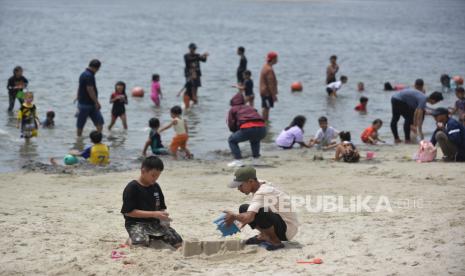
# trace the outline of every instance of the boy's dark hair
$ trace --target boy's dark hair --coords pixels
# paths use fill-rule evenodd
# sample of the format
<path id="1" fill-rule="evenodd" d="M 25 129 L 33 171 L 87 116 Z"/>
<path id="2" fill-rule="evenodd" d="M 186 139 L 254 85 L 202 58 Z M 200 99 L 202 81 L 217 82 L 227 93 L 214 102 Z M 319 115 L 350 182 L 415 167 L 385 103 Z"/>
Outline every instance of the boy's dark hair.
<path id="1" fill-rule="evenodd" d="M 344 75 L 343 74 L 340 78 L 341 81 L 347 81 L 348 79 L 348 77 Z"/>
<path id="2" fill-rule="evenodd" d="M 238 52 L 243 53 L 245 52 L 245 48 L 243 46 L 239 46 L 241 47 L 238 47 Z"/>
<path id="3" fill-rule="evenodd" d="M 145 169 L 149 171 L 152 170 L 163 171 L 164 167 L 164 165 L 161 159 L 155 156 L 149 156 L 144 159 L 141 166 L 141 169 Z"/>
<path id="4" fill-rule="evenodd" d="M 442 74 L 444 75 L 441 75 L 440 80 L 441 84 L 446 87 L 449 88 L 450 88 L 450 76 L 446 74 Z"/>
<path id="5" fill-rule="evenodd" d="M 99 69 L 101 65 L 101 63 L 98 59 L 94 59 L 89 62 L 89 66 L 90 68 Z"/>
<path id="6" fill-rule="evenodd" d="M 457 87 L 455 90 L 455 92 L 460 93 L 465 93 L 465 89 L 462 87 Z"/>
<path id="7" fill-rule="evenodd" d="M 152 81 L 159 81 L 160 77 L 159 74 L 153 74 L 152 77 Z"/>
<path id="8" fill-rule="evenodd" d="M 391 84 L 390 82 L 385 82 L 384 85 L 384 90 L 387 91 L 393 91 L 394 89 Z"/>
<path id="9" fill-rule="evenodd" d="M 251 76 L 251 71 L 249 70 L 245 70 L 247 71 L 244 71 L 243 75 L 244 73 L 244 76 Z"/>
<path id="10" fill-rule="evenodd" d="M 331 55 L 330 58 L 330 60 L 335 59 L 337 59 L 337 56 L 335 55 Z"/>
<path id="11" fill-rule="evenodd" d="M 17 74 L 16 73 L 23 70 L 21 66 L 16 66 L 13 70 L 13 74 Z"/>
<path id="12" fill-rule="evenodd" d="M 323 116 L 319 117 L 318 121 L 319 123 L 328 122 L 328 121 L 327 117 Z"/>
<path id="13" fill-rule="evenodd" d="M 436 103 L 442 101 L 444 99 L 442 93 L 437 91 L 436 91 L 432 93 L 431 93 L 428 98 L 435 101 Z"/>
<path id="14" fill-rule="evenodd" d="M 306 121 L 306 117 L 301 115 L 299 115 L 295 117 L 294 118 L 288 127 L 285 128 L 285 130 L 287 130 L 294 126 L 298 126 L 299 128 L 303 129 L 304 125 Z"/>
<path id="15" fill-rule="evenodd" d="M 125 82 L 121 81 L 118 81 L 115 85 L 115 90 L 116 92 L 116 87 L 120 85 L 121 86 L 123 86 L 123 94 L 126 95 L 126 86 Z"/>
<path id="16" fill-rule="evenodd" d="M 93 142 L 91 143 L 98 144 L 96 143 L 101 143 L 102 139 L 102 133 L 98 131 L 95 130 L 91 132 L 89 136 L 91 141 Z"/>
<path id="17" fill-rule="evenodd" d="M 346 141 L 350 142 L 351 140 L 351 135 L 349 131 L 341 131 L 339 134 L 339 136 L 341 140 L 342 141 Z"/>
<path id="18" fill-rule="evenodd" d="M 415 87 L 421 87 L 421 89 L 424 85 L 424 81 L 421 79 L 416 79 L 415 82 Z"/>
<path id="19" fill-rule="evenodd" d="M 364 103 L 368 102 L 368 98 L 364 96 L 363 96 L 361 97 L 360 98 L 360 103 Z"/>
<path id="20" fill-rule="evenodd" d="M 175 115 L 181 115 L 182 113 L 182 108 L 180 106 L 176 105 L 177 106 L 173 106 L 170 110 L 171 113 Z"/>
<path id="21" fill-rule="evenodd" d="M 372 123 L 373 125 L 377 124 L 381 124 L 382 126 L 383 122 L 381 119 L 375 119 Z"/>
<path id="22" fill-rule="evenodd" d="M 48 118 L 52 118 L 52 120 L 55 116 L 55 112 L 51 110 L 52 111 L 48 111 L 46 114 L 47 119 Z"/>
<path id="23" fill-rule="evenodd" d="M 149 127 L 152 128 L 158 128 L 160 126 L 160 122 L 159 119 L 155 118 L 151 118 L 149 121 Z"/>

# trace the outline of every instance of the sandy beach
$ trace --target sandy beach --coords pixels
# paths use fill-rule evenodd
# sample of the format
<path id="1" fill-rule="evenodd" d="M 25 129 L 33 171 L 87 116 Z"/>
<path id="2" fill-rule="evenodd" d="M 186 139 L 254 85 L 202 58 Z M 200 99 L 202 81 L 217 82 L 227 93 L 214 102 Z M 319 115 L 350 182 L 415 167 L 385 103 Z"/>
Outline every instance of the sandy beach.
<path id="1" fill-rule="evenodd" d="M 269 181 L 292 195 L 360 196 L 387 197 L 393 211 L 367 212 L 310 212 L 303 208 L 299 209 L 300 230 L 294 240 L 286 244 L 286 248 L 272 253 L 256 246 L 247 246 L 241 251 L 224 251 L 208 256 L 204 254 L 187 257 L 167 247 L 151 248 L 117 248 L 127 237 L 121 212 L 122 192 L 127 183 L 138 176 L 138 171 L 107 173 L 90 173 L 84 176 L 78 174 L 10 173 L 0 175 L 0 214 L 1 248 L 0 275 L 222 275 L 255 274 L 294 275 L 465 275 L 465 184 L 463 180 L 463 164 L 438 162 L 419 164 L 410 159 L 417 146 L 386 146 L 362 148 L 362 157 L 368 149 L 375 151 L 375 159 L 355 164 L 331 162 L 332 152 L 323 152 L 324 160 L 313 160 L 316 150 L 264 150 L 264 166 L 258 167 L 258 177 Z M 167 199 L 168 211 L 173 219 L 172 226 L 187 240 L 213 241 L 222 239 L 212 222 L 224 209 L 235 210 L 249 198 L 235 190 L 226 188 L 226 184 L 232 179 L 233 169 L 225 168 L 226 161 L 168 161 L 159 182 Z M 245 239 L 254 234 L 247 226 L 243 231 L 228 239 Z M 316 257 L 323 259 L 324 264 L 316 265 L 295 263 Z M 126 257 L 115 260 L 110 257 L 113 249 L 124 253 Z"/>

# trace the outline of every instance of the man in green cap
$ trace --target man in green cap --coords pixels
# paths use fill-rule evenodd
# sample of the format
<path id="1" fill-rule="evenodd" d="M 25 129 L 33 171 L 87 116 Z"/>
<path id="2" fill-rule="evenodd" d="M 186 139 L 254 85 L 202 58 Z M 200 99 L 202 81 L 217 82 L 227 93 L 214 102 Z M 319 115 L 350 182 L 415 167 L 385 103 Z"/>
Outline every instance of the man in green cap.
<path id="1" fill-rule="evenodd" d="M 235 180 L 228 185 L 229 188 L 236 188 L 241 192 L 247 195 L 251 193 L 253 196 L 250 204 L 242 204 L 239 208 L 239 214 L 234 213 L 229 211 L 225 211 L 226 215 L 225 220 L 226 225 L 230 225 L 236 220 L 240 222 L 241 228 L 248 224 L 251 228 L 260 231 L 259 235 L 249 238 L 245 244 L 251 244 L 262 245 L 269 251 L 276 250 L 284 247 L 283 241 L 287 241 L 293 238 L 296 234 L 298 230 L 298 223 L 296 214 L 292 209 L 290 205 L 290 197 L 285 193 L 272 186 L 271 183 L 257 180 L 256 171 L 253 167 L 247 166 L 238 169 L 235 173 Z"/>

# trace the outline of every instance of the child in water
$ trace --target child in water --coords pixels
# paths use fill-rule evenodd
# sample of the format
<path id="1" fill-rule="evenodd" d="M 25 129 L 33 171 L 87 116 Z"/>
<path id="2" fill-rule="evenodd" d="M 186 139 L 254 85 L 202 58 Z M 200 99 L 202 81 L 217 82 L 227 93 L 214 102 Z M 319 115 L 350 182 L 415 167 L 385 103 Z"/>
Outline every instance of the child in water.
<path id="1" fill-rule="evenodd" d="M 169 128 L 173 127 L 176 134 L 173 138 L 170 147 L 170 151 L 174 158 L 177 159 L 177 153 L 179 149 L 185 151 L 186 155 L 189 159 L 193 157 L 189 150 L 187 149 L 188 133 L 187 121 L 182 118 L 182 110 L 180 106 L 175 106 L 170 109 L 172 119 L 173 119 L 170 123 L 159 130 L 159 134 L 160 133 Z"/>
<path id="2" fill-rule="evenodd" d="M 460 122 L 465 125 L 465 91 L 463 87 L 458 87 L 455 89 L 457 100 L 454 107 L 450 108 L 450 112 L 453 114 L 457 114 Z"/>
<path id="3" fill-rule="evenodd" d="M 360 102 L 359 105 L 357 105 L 354 109 L 359 112 L 364 113 L 368 112 L 367 111 L 366 106 L 367 108 L 368 98 L 363 96 L 361 96 L 359 102 Z"/>
<path id="4" fill-rule="evenodd" d="M 144 156 L 146 156 L 146 152 L 149 146 L 151 147 L 151 150 L 154 155 L 164 155 L 168 154 L 168 153 L 167 149 L 163 146 L 161 139 L 161 137 L 158 131 L 158 130 L 160 126 L 160 121 L 156 118 L 151 118 L 149 121 L 149 126 L 151 129 L 148 140 L 146 142 L 143 149 L 142 154 Z"/>
<path id="5" fill-rule="evenodd" d="M 340 79 L 340 81 L 336 81 L 328 84 L 326 90 L 328 94 L 328 96 L 333 97 L 337 97 L 337 91 L 341 88 L 343 84 L 347 83 L 348 79 L 346 76 L 341 76 Z"/>
<path id="6" fill-rule="evenodd" d="M 373 121 L 372 126 L 369 127 L 365 129 L 361 135 L 361 139 L 364 143 L 371 144 L 377 144 L 378 142 L 385 143 L 385 141 L 381 140 L 378 135 L 378 131 L 382 126 L 383 123 L 381 119 L 377 119 Z"/>
<path id="7" fill-rule="evenodd" d="M 192 81 L 188 80 L 190 81 L 187 81 L 182 89 L 178 92 L 177 97 L 178 97 L 182 94 L 183 94 L 183 98 L 184 106 L 186 110 L 190 108 L 191 100 L 193 103 L 193 90 Z"/>
<path id="8" fill-rule="evenodd" d="M 17 119 L 17 128 L 21 128 L 21 138 L 28 139 L 32 137 L 36 137 L 38 134 L 38 127 L 40 124 L 39 118 L 38 118 L 36 106 L 33 103 L 33 93 L 29 91 L 24 93 L 24 101 L 20 108 L 18 112 Z"/>
<path id="9" fill-rule="evenodd" d="M 42 127 L 45 128 L 53 128 L 55 125 L 54 121 L 55 113 L 53 110 L 51 110 L 46 113 L 46 118 L 42 123 Z"/>
<path id="10" fill-rule="evenodd" d="M 160 106 L 160 100 L 162 97 L 162 93 L 160 83 L 160 77 L 158 74 L 154 74 L 152 75 L 151 94 L 151 98 L 154 104 L 158 107 Z"/>
<path id="11" fill-rule="evenodd" d="M 336 151 L 334 160 L 339 162 L 342 158 L 344 162 L 353 163 L 358 162 L 360 158 L 358 151 L 355 146 L 351 141 L 351 137 L 350 132 L 343 131 L 338 134 L 342 142 L 337 145 L 336 146 Z"/>
<path id="12" fill-rule="evenodd" d="M 95 165 L 108 165 L 110 162 L 110 156 L 109 147 L 101 142 L 102 140 L 102 135 L 100 132 L 93 130 L 89 136 L 91 141 L 94 145 L 87 147 L 83 152 L 79 153 L 70 152 L 70 154 L 80 156 L 88 160 L 89 163 Z"/>
<path id="13" fill-rule="evenodd" d="M 290 125 L 283 130 L 279 135 L 276 140 L 276 144 L 280 147 L 284 149 L 291 149 L 294 145 L 296 143 L 303 147 L 309 148 L 310 146 L 306 144 L 303 140 L 303 135 L 304 131 L 303 130 L 306 120 L 305 116 L 299 115 L 293 119 Z"/>
<path id="14" fill-rule="evenodd" d="M 111 110 L 112 115 L 111 122 L 109 126 L 108 125 L 108 130 L 112 130 L 111 129 L 114 125 L 118 117 L 121 118 L 123 125 L 124 129 L 127 130 L 127 118 L 125 112 L 125 105 L 129 103 L 128 102 L 127 96 L 125 91 L 126 87 L 125 83 L 121 81 L 118 81 L 115 85 L 115 92 L 111 94 L 110 101 L 110 103 L 113 103 L 112 112 Z"/>

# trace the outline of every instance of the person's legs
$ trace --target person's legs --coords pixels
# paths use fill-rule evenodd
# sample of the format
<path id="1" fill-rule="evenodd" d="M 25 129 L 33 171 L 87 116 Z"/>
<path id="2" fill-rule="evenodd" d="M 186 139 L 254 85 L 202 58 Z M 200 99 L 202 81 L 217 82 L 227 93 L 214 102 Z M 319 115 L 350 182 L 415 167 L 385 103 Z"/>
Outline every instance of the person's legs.
<path id="1" fill-rule="evenodd" d="M 12 112 L 15 104 L 16 98 L 16 94 L 13 92 L 9 91 L 8 93 L 9 97 L 9 104 L 8 111 Z"/>
<path id="2" fill-rule="evenodd" d="M 400 142 L 400 141 L 397 128 L 397 124 L 399 120 L 401 115 L 400 106 L 401 102 L 395 99 L 391 99 L 392 111 L 392 116 L 390 126 L 396 143 Z"/>
<path id="3" fill-rule="evenodd" d="M 273 244 L 281 244 L 281 241 L 287 241 L 287 238 L 285 234 L 287 229 L 287 226 L 280 216 L 270 210 L 265 211 L 265 208 L 260 208 L 253 221 L 249 225 L 252 229 L 256 229 L 260 231 L 260 235 L 256 239 L 267 241 Z M 247 212 L 249 206 L 248 204 L 244 204 L 239 207 L 239 213 Z"/>
<path id="4" fill-rule="evenodd" d="M 122 121 L 123 125 L 123 127 L 126 131 L 128 129 L 127 122 L 127 118 L 125 113 L 120 116 L 120 117 Z"/>
<path id="5" fill-rule="evenodd" d="M 77 130 L 77 135 L 78 137 L 82 136 L 83 129 L 85 125 L 90 112 L 91 108 L 90 106 L 78 105 L 77 124 L 76 122 Z"/>
<path id="6" fill-rule="evenodd" d="M 405 105 L 402 110 L 401 113 L 401 114 L 404 119 L 404 123 L 403 127 L 405 138 L 405 142 L 409 144 L 411 136 L 410 138 L 411 125 L 413 124 L 414 118 L 414 114 L 415 110 L 411 108 L 407 105 Z"/>
<path id="7" fill-rule="evenodd" d="M 98 110 L 94 107 L 93 106 L 89 113 L 89 116 L 93 122 L 95 127 L 97 131 L 102 132 L 102 129 L 104 124 L 104 120 L 100 110 Z M 116 118 L 115 119 L 116 121 Z"/>
<path id="8" fill-rule="evenodd" d="M 251 138 L 250 141 L 250 143 L 252 154 L 253 157 L 256 158 L 260 157 L 260 142 L 266 135 L 266 128 L 264 127 L 259 127 L 255 128 L 251 128 L 250 130 L 250 134 L 249 134 Z"/>
<path id="9" fill-rule="evenodd" d="M 126 229 L 129 235 L 130 244 L 133 245 L 138 245 L 149 246 L 150 241 L 150 237 L 147 233 L 147 229 L 149 228 L 149 225 L 145 223 L 138 223 L 126 228 Z"/>
<path id="10" fill-rule="evenodd" d="M 442 131 L 438 131 L 435 136 L 436 140 L 440 147 L 446 160 L 451 161 L 455 161 L 456 156 L 458 151 L 456 145 L 449 141 L 449 140 L 446 134 Z"/>
<path id="11" fill-rule="evenodd" d="M 240 142 L 243 142 L 249 140 L 249 138 L 245 130 L 241 129 L 230 135 L 228 139 L 228 141 L 231 152 L 236 160 L 242 159 L 241 151 L 239 145 Z"/>
<path id="12" fill-rule="evenodd" d="M 115 123 L 117 118 L 116 116 L 112 115 L 111 120 L 111 122 L 109 126 L 108 125 L 108 130 L 112 130 L 111 129 Z"/>

